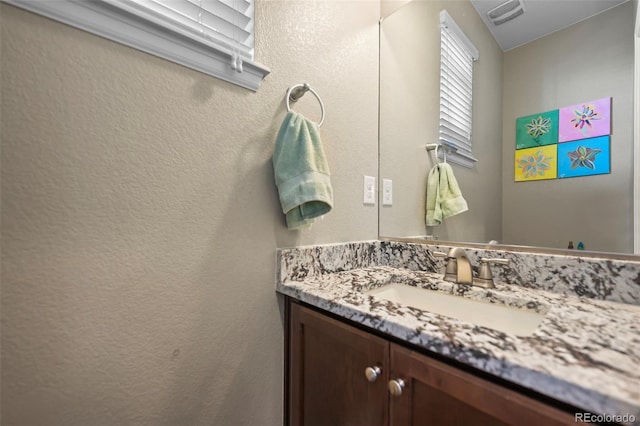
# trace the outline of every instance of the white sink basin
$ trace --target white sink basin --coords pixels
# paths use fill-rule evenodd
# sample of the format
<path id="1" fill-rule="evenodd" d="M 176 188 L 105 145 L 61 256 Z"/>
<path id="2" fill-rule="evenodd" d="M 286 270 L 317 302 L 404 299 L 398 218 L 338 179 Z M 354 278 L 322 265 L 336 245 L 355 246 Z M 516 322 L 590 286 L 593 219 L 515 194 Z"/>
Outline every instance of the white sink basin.
<path id="1" fill-rule="evenodd" d="M 528 336 L 532 334 L 543 319 L 544 315 L 507 306 L 465 298 L 402 284 L 393 283 L 379 288 L 369 290 L 365 294 L 382 299 L 457 319 L 518 336 Z"/>

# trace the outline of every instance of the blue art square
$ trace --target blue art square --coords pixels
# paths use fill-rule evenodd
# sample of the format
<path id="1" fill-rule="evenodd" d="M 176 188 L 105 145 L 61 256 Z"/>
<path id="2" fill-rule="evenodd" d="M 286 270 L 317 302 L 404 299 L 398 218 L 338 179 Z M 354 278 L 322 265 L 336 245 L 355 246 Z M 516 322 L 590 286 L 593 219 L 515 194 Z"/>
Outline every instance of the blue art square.
<path id="1" fill-rule="evenodd" d="M 607 174 L 611 172 L 610 148 L 610 136 L 595 137 L 597 138 L 584 139 L 572 142 L 563 143 L 558 145 L 558 178 L 567 178 L 592 175 Z"/>

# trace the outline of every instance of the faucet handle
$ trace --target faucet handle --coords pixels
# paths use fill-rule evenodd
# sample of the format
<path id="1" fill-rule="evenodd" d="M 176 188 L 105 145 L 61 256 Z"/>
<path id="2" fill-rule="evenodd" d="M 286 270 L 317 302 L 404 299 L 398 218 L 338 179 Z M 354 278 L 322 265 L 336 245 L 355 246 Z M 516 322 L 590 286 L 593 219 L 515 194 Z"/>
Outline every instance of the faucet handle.
<path id="1" fill-rule="evenodd" d="M 508 265 L 510 264 L 510 260 L 509 259 L 501 258 L 482 258 L 479 260 L 483 263 L 493 263 L 497 264 Z"/>
<path id="2" fill-rule="evenodd" d="M 450 256 L 446 253 L 437 251 L 433 251 L 432 254 L 436 257 L 443 257 L 447 259 L 445 271 L 443 279 L 446 281 L 455 282 L 457 281 L 457 262 L 456 258 Z"/>
<path id="3" fill-rule="evenodd" d="M 494 263 L 494 264 L 509 265 L 510 261 L 509 259 L 499 258 L 481 258 L 480 260 L 481 264 L 478 273 L 478 277 L 474 279 L 474 284 L 480 286 L 487 288 L 495 288 L 492 273 L 489 264 Z"/>

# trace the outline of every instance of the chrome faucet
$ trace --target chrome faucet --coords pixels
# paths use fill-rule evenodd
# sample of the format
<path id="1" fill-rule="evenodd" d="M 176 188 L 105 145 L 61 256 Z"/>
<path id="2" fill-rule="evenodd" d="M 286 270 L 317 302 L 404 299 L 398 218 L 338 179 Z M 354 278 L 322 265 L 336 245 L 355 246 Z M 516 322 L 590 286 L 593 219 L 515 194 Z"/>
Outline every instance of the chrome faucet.
<path id="1" fill-rule="evenodd" d="M 456 265 L 456 275 L 455 282 L 459 284 L 473 284 L 473 277 L 471 265 L 467 255 L 464 249 L 459 247 L 454 247 L 449 250 L 447 257 L 451 260 L 455 259 Z"/>
<path id="2" fill-rule="evenodd" d="M 479 269 L 478 277 L 473 277 L 471 264 L 464 249 L 459 247 L 454 247 L 449 250 L 448 254 L 436 251 L 432 252 L 434 256 L 447 258 L 445 273 L 443 279 L 447 281 L 459 284 L 470 284 L 485 288 L 495 288 L 492 274 L 489 265 L 491 263 L 505 265 L 510 263 L 508 259 L 494 258 L 480 258 L 481 265 Z"/>

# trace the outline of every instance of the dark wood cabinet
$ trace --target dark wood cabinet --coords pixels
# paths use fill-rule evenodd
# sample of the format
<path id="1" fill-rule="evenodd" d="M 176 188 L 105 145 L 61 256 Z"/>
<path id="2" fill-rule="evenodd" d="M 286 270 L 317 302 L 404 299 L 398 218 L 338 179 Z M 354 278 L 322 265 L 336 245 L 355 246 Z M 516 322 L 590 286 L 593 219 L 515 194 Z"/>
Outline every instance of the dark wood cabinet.
<path id="1" fill-rule="evenodd" d="M 542 425 L 549 426 L 575 424 L 574 415 L 551 406 L 517 392 L 396 344 L 390 344 L 390 380 L 401 380 L 404 385 L 400 396 L 390 396 L 390 425 L 470 425 L 497 426 L 501 425 L 538 426 Z"/>
<path id="2" fill-rule="evenodd" d="M 352 326 L 294 302 L 290 302 L 289 315 L 287 373 L 288 423 L 293 426 L 336 426 L 477 425 L 541 425 L 545 426 L 575 424 L 574 415 L 525 395 Z"/>
<path id="3" fill-rule="evenodd" d="M 319 426 L 358 425 L 381 426 L 387 424 L 388 407 L 386 390 L 388 358 L 388 344 L 386 340 L 357 329 L 296 304 L 291 307 L 290 331 L 289 382 L 289 416 L 291 425 Z M 371 383 L 365 375 L 365 370 L 369 367 L 380 371 L 378 377 Z"/>

